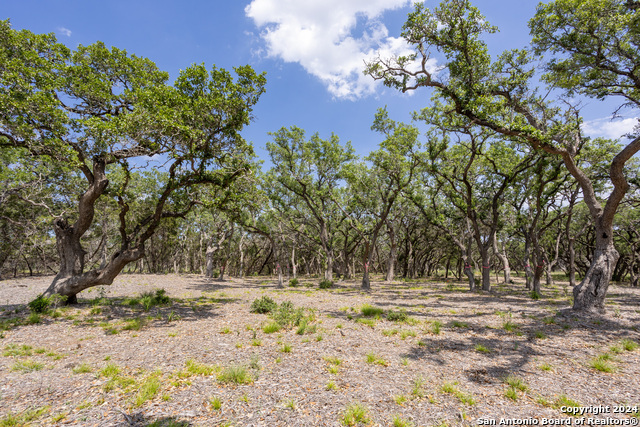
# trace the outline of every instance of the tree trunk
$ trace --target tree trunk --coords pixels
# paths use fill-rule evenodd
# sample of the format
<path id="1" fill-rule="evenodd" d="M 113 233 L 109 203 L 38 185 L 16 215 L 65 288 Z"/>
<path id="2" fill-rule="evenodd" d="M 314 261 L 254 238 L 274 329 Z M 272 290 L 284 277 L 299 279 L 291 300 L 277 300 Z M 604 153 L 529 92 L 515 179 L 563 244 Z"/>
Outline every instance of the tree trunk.
<path id="1" fill-rule="evenodd" d="M 65 269 L 65 274 L 58 273 L 49 287 L 42 295 L 49 296 L 56 294 L 67 297 L 66 303 L 73 304 L 77 303 L 77 294 L 83 290 L 94 286 L 105 285 L 110 285 L 118 274 L 123 270 L 125 266 L 131 262 L 142 259 L 144 253 L 144 249 L 129 249 L 118 253 L 113 257 L 105 267 L 83 272 L 76 270 L 69 272 Z"/>
<path id="2" fill-rule="evenodd" d="M 494 245 L 493 243 L 494 252 L 498 258 L 502 263 L 504 271 L 504 284 L 508 284 L 512 283 L 510 275 L 510 267 L 508 257 L 507 258 L 504 242 L 502 242 L 502 253 L 498 249 L 497 240 L 494 236 Z"/>
<path id="3" fill-rule="evenodd" d="M 573 289 L 574 300 L 573 309 L 579 311 L 593 312 L 600 314 L 604 314 L 605 310 L 604 302 L 607 291 L 614 269 L 619 257 L 619 253 L 615 248 L 613 242 L 613 231 L 611 227 L 604 228 L 600 225 L 600 221 L 596 221 L 596 247 L 593 260 L 585 276 L 580 284 Z"/>
<path id="4" fill-rule="evenodd" d="M 482 289 L 485 291 L 491 291 L 490 276 L 490 262 L 489 251 L 485 248 L 480 248 L 481 255 L 482 259 Z"/>
<path id="5" fill-rule="evenodd" d="M 394 268 L 397 255 L 397 245 L 395 237 L 395 232 L 392 226 L 388 226 L 388 230 L 390 242 L 390 251 L 389 256 L 387 262 L 387 272 L 386 276 L 385 281 L 389 282 L 393 281 L 394 277 Z"/>

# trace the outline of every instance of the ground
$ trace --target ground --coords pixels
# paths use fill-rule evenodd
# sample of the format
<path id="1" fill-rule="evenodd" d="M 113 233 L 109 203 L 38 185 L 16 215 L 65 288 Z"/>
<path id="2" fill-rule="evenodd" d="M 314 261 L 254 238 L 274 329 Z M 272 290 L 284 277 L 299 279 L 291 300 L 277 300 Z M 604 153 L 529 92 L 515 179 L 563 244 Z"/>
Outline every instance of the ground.
<path id="1" fill-rule="evenodd" d="M 42 315 L 31 314 L 25 304 L 45 290 L 52 277 L 0 281 L 0 425 L 165 426 L 319 426 L 350 425 L 443 426 L 488 424 L 508 417 L 544 424 L 543 419 L 567 422 L 566 406 L 609 406 L 609 411 L 599 415 L 585 414 L 585 418 L 618 418 L 636 426 L 639 414 L 632 408 L 640 404 L 640 290 L 611 285 L 606 317 L 578 317 L 569 310 L 571 292 L 562 283 L 551 288 L 539 299 L 532 299 L 520 283 L 495 287 L 492 293 L 470 293 L 463 282 L 442 281 L 372 282 L 372 293 L 361 292 L 355 281 L 343 281 L 330 290 L 318 289 L 319 279 L 301 278 L 299 285 L 278 291 L 275 278 L 266 277 L 215 281 L 192 275 L 121 275 L 112 286 L 82 292 L 77 306 L 58 308 Z M 306 325 L 269 333 L 270 315 L 250 312 L 252 301 L 263 296 L 305 308 Z M 164 289 L 171 300 L 157 306 L 156 289 Z"/>

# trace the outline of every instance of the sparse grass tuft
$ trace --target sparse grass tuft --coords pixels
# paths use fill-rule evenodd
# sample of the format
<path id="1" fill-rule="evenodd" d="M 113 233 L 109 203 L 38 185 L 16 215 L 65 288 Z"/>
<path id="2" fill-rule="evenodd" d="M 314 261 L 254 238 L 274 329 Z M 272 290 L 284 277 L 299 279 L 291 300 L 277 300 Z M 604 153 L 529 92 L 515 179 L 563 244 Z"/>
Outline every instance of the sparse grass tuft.
<path id="1" fill-rule="evenodd" d="M 74 374 L 89 373 L 93 371 L 93 369 L 90 365 L 86 363 L 83 363 L 73 368 L 72 371 Z"/>
<path id="2" fill-rule="evenodd" d="M 467 323 L 459 321 L 452 321 L 451 326 L 451 327 L 456 328 L 467 328 L 469 327 Z"/>
<path id="3" fill-rule="evenodd" d="M 337 386 L 334 381 L 329 381 L 325 387 L 326 390 L 328 391 L 337 390 Z"/>
<path id="4" fill-rule="evenodd" d="M 157 394 L 159 390 L 161 385 L 157 375 L 151 375 L 141 384 L 135 397 L 135 401 L 134 405 L 138 407 L 142 406 L 145 402 L 154 398 Z"/>
<path id="5" fill-rule="evenodd" d="M 612 357 L 609 353 L 604 353 L 592 359 L 589 363 L 590 367 L 604 373 L 611 373 L 615 371 L 616 367 L 611 363 Z"/>
<path id="6" fill-rule="evenodd" d="M 525 392 L 528 390 L 528 386 L 524 380 L 515 376 L 511 374 L 504 378 L 503 377 L 503 381 L 511 387 L 520 391 Z"/>
<path id="7" fill-rule="evenodd" d="M 640 346 L 638 343 L 632 340 L 628 339 L 623 339 L 620 344 L 621 344 L 622 348 L 627 351 L 633 351 L 639 348 Z"/>
<path id="8" fill-rule="evenodd" d="M 387 319 L 387 320 L 397 322 L 405 322 L 408 320 L 408 316 L 406 312 L 406 310 L 402 309 L 398 311 L 389 310 L 386 315 Z"/>
<path id="9" fill-rule="evenodd" d="M 514 401 L 517 401 L 518 399 L 518 394 L 516 389 L 512 387 L 508 387 L 505 391 L 504 393 L 505 397 L 506 397 Z"/>
<path id="10" fill-rule="evenodd" d="M 10 356 L 31 356 L 33 350 L 31 346 L 24 344 L 20 346 L 16 344 L 9 344 L 4 348 L 3 356 L 9 357 Z"/>
<path id="11" fill-rule="evenodd" d="M 12 365 L 11 370 L 14 371 L 30 372 L 42 370 L 44 368 L 44 364 L 28 359 L 24 361 L 19 361 Z"/>
<path id="12" fill-rule="evenodd" d="M 223 370 L 217 377 L 219 383 L 223 383 L 248 384 L 253 382 L 253 378 L 245 366 L 237 365 L 231 365 Z"/>
<path id="13" fill-rule="evenodd" d="M 451 394 L 457 398 L 461 402 L 470 406 L 475 405 L 475 400 L 471 394 L 463 392 L 458 389 L 455 384 L 451 383 L 446 383 L 442 385 L 441 390 L 444 393 Z"/>
<path id="14" fill-rule="evenodd" d="M 508 320 L 504 322 L 503 321 L 502 327 L 505 331 L 512 332 L 518 329 L 519 327 L 519 325 L 509 320 Z"/>
<path id="15" fill-rule="evenodd" d="M 414 425 L 412 422 L 404 420 L 398 415 L 395 415 L 393 419 L 393 427 L 413 427 Z"/>
<path id="16" fill-rule="evenodd" d="M 221 408 L 222 407 L 222 403 L 219 397 L 218 398 L 217 396 L 210 399 L 209 402 L 213 410 L 219 411 Z"/>
<path id="17" fill-rule="evenodd" d="M 198 375 L 209 376 L 218 371 L 219 369 L 216 365 L 209 365 L 202 363 L 200 363 L 192 359 L 190 359 L 185 362 L 186 367 L 186 371 L 189 375 L 187 376 Z"/>
<path id="18" fill-rule="evenodd" d="M 342 415 L 341 420 L 342 424 L 346 426 L 355 426 L 360 424 L 368 425 L 371 421 L 369 417 L 367 408 L 360 403 L 354 403 L 347 405 Z"/>
<path id="19" fill-rule="evenodd" d="M 418 376 L 414 381 L 411 393 L 414 397 L 415 398 L 421 398 L 425 396 L 424 386 L 425 382 L 424 378 L 422 376 Z"/>
<path id="20" fill-rule="evenodd" d="M 367 317 L 371 317 L 380 316 L 385 312 L 382 308 L 372 306 L 368 304 L 364 304 L 361 308 L 360 310 L 363 316 Z"/>
<path id="21" fill-rule="evenodd" d="M 383 366 L 388 366 L 388 362 L 383 359 L 383 358 L 378 356 L 371 352 L 366 355 L 366 359 L 367 363 L 372 364 L 377 364 Z"/>
<path id="22" fill-rule="evenodd" d="M 552 404 L 552 408 L 553 407 L 557 409 L 561 408 L 562 406 L 573 407 L 578 407 L 583 406 L 578 402 L 569 398 L 564 394 L 560 394 Z"/>
<path id="23" fill-rule="evenodd" d="M 542 363 L 539 367 L 541 370 L 546 371 L 552 371 L 553 369 L 551 365 L 547 363 Z"/>
<path id="24" fill-rule="evenodd" d="M 402 405 L 408 401 L 408 397 L 405 395 L 397 395 L 393 397 L 394 402 L 399 405 Z"/>
<path id="25" fill-rule="evenodd" d="M 277 322 L 273 321 L 266 325 L 262 328 L 264 333 L 268 334 L 273 333 L 280 331 L 281 327 Z"/>
<path id="26" fill-rule="evenodd" d="M 439 335 L 441 331 L 442 323 L 442 322 L 436 320 L 432 322 L 431 323 L 430 328 L 430 332 L 434 334 L 435 335 Z"/>
<path id="27" fill-rule="evenodd" d="M 280 351 L 284 353 L 291 353 L 292 349 L 292 347 L 291 345 L 287 343 L 283 343 L 281 348 Z"/>
<path id="28" fill-rule="evenodd" d="M 477 352 L 488 354 L 492 351 L 488 348 L 480 344 L 476 344 L 474 348 Z"/>

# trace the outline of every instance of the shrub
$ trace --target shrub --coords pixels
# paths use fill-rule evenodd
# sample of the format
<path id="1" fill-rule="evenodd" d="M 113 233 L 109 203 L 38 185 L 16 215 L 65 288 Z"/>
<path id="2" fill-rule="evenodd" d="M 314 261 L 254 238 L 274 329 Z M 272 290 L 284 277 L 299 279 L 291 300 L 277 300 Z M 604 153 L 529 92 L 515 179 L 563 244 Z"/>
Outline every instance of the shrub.
<path id="1" fill-rule="evenodd" d="M 130 305 L 142 304 L 145 311 L 147 311 L 154 306 L 161 305 L 165 305 L 170 304 L 171 300 L 164 289 L 156 289 L 155 292 L 151 291 L 140 294 L 139 299 L 132 299 L 126 302 Z"/>
<path id="2" fill-rule="evenodd" d="M 334 284 L 333 281 L 326 279 L 325 279 L 319 282 L 319 288 L 322 289 L 328 289 L 332 287 L 333 287 Z"/>
<path id="3" fill-rule="evenodd" d="M 265 314 L 272 312 L 278 308 L 278 304 L 272 299 L 266 296 L 261 297 L 263 298 L 255 299 L 251 305 L 250 311 L 254 313 Z"/>
<path id="4" fill-rule="evenodd" d="M 48 309 L 51 304 L 51 298 L 40 295 L 30 302 L 28 304 L 29 309 L 34 313 L 45 313 Z"/>
<path id="5" fill-rule="evenodd" d="M 295 287 L 299 284 L 299 280 L 297 278 L 293 278 L 289 280 L 289 286 L 291 287 Z"/>
<path id="6" fill-rule="evenodd" d="M 304 308 L 295 308 L 292 302 L 286 301 L 281 303 L 277 310 L 271 312 L 272 319 L 283 327 L 287 328 L 293 326 L 299 326 L 304 319 L 305 321 Z"/>

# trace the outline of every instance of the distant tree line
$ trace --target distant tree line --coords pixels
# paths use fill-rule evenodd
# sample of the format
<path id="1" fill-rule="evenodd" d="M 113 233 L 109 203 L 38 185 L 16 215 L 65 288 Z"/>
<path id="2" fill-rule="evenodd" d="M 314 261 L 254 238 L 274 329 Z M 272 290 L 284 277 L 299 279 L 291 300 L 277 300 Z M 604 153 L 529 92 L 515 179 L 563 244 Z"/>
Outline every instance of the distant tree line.
<path id="1" fill-rule="evenodd" d="M 558 272 L 564 273 L 573 289 L 574 309 L 601 312 L 610 280 L 640 285 L 640 179 L 636 154 L 640 148 L 638 132 L 617 141 L 584 137 L 575 96 L 621 99 L 619 109 L 640 107 L 639 2 L 616 0 L 556 0 L 540 6 L 531 21 L 532 48 L 506 51 L 494 59 L 488 52 L 485 36 L 497 30 L 466 0 L 446 0 L 433 11 L 418 3 L 403 27 L 403 36 L 416 52 L 408 57 L 380 58 L 367 64 L 366 73 L 395 89 L 431 93 L 431 100 L 408 124 L 393 120 L 386 108 L 378 109 L 371 128 L 379 134 L 378 148 L 362 159 L 333 133 L 325 139 L 294 126 L 271 132 L 267 145 L 271 166 L 263 171 L 240 132 L 250 122 L 252 108 L 264 90 L 265 78 L 247 66 L 228 71 L 196 65 L 186 68 L 173 84 L 151 61 L 99 43 L 71 51 L 51 36 L 13 30 L 7 20 L 0 24 L 0 275 L 56 274 L 47 294 L 60 293 L 73 301 L 78 292 L 92 286 L 110 284 L 120 272 L 200 274 L 211 277 L 277 274 L 279 285 L 299 275 L 317 275 L 327 282 L 358 277 L 364 290 L 371 288 L 371 274 L 381 274 L 386 281 L 436 276 L 468 281 L 469 289 L 490 291 L 493 282 L 512 283 L 513 274 L 522 275 L 533 297 L 540 295 Z"/>

